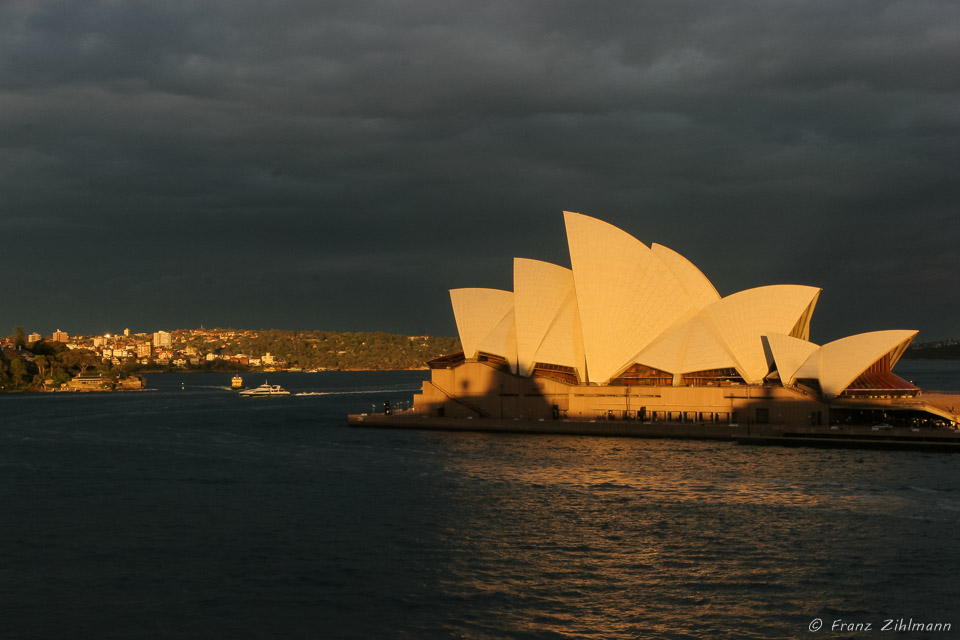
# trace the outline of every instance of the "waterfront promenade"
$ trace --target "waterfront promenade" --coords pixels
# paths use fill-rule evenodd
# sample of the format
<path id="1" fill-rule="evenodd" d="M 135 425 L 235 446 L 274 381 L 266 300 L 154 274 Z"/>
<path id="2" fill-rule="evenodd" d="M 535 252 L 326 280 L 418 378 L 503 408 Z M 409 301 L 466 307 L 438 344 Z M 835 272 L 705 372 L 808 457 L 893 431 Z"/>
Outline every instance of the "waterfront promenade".
<path id="1" fill-rule="evenodd" d="M 543 419 L 533 420 L 485 418 L 452 418 L 425 416 L 414 411 L 386 414 L 350 414 L 347 422 L 354 427 L 474 432 L 513 433 L 556 435 L 736 441 L 745 444 L 799 446 L 851 447 L 932 450 L 960 452 L 960 430 L 940 428 L 877 428 L 865 426 L 801 427 L 782 425 L 759 425 L 663 422 L 645 422 L 614 420 Z"/>

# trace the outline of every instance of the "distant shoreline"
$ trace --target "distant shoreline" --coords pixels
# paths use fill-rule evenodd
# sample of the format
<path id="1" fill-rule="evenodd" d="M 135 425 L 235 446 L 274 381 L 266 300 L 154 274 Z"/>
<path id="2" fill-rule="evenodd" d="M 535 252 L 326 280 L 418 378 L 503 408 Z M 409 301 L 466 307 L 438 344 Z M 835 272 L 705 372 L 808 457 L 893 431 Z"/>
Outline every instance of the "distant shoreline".
<path id="1" fill-rule="evenodd" d="M 218 371 L 198 369 L 166 370 L 149 370 L 141 369 L 137 375 L 171 374 L 184 373 L 194 374 L 235 375 L 257 375 L 264 374 L 268 375 L 276 373 L 333 373 L 356 372 L 390 372 L 413 371 L 429 371 L 429 367 L 424 366 L 417 368 L 393 369 L 330 369 L 318 371 L 290 370 L 285 370 L 264 371 L 260 370 L 242 371 Z"/>
<path id="2" fill-rule="evenodd" d="M 140 371 L 136 374 L 143 377 L 146 384 L 148 375 L 203 374 L 225 376 L 228 380 L 238 373 L 242 376 L 252 376 L 294 373 L 319 374 L 326 373 L 373 372 L 396 372 L 429 371 L 428 366 L 414 369 L 352 369 L 313 371 L 291 371 L 287 370 L 267 371 L 208 371 L 196 369 L 172 370 Z M 60 389 L 13 389 L 0 391 L 0 396 L 14 394 L 46 394 L 106 393 L 148 391 L 153 389 L 145 386 L 139 389 L 123 388 L 105 388 L 75 389 L 68 390 Z"/>

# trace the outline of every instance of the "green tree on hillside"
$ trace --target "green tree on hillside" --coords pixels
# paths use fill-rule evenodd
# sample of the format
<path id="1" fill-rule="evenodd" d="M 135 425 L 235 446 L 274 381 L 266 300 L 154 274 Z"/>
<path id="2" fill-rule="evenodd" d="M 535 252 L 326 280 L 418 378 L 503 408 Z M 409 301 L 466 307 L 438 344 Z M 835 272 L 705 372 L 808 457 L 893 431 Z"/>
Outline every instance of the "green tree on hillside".
<path id="1" fill-rule="evenodd" d="M 10 377 L 14 388 L 19 389 L 24 385 L 24 381 L 27 376 L 27 371 L 26 367 L 21 359 L 16 358 L 10 362 L 9 367 Z"/>
<path id="2" fill-rule="evenodd" d="M 76 371 L 77 375 L 82 375 L 88 367 L 93 366 L 97 361 L 96 356 L 90 351 L 86 349 L 76 349 L 64 352 L 61 356 L 61 360 L 66 368 Z"/>
<path id="3" fill-rule="evenodd" d="M 39 355 L 34 357 L 34 364 L 38 367 L 41 384 L 45 378 L 45 372 L 50 363 L 49 359 L 43 355 Z"/>

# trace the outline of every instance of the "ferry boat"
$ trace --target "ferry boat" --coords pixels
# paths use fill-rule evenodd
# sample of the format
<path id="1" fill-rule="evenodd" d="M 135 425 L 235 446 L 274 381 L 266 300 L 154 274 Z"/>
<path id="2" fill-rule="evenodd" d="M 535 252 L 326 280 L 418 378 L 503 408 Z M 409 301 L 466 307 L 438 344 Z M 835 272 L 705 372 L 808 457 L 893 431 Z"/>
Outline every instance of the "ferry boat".
<path id="1" fill-rule="evenodd" d="M 285 390 L 279 385 L 272 385 L 265 383 L 258 387 L 238 392 L 241 397 L 277 396 L 290 395 L 290 392 Z"/>
<path id="2" fill-rule="evenodd" d="M 237 374 L 232 377 L 231 382 L 231 389 L 243 389 L 243 381 L 242 377 L 238 374 Z"/>

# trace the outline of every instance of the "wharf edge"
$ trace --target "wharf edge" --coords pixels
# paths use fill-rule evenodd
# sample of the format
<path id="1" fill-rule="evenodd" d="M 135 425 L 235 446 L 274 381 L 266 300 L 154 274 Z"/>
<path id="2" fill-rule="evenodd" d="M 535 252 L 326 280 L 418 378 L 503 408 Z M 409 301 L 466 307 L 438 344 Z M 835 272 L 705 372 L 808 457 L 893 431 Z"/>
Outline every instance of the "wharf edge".
<path id="1" fill-rule="evenodd" d="M 943 429 L 893 429 L 878 431 L 868 427 L 815 427 L 803 428 L 781 425 L 725 425 L 697 423 L 640 423 L 629 421 L 550 419 L 445 418 L 416 415 L 400 414 L 349 414 L 347 423 L 353 427 L 529 434 L 731 441 L 746 445 L 760 445 L 936 451 L 960 453 L 960 431 Z"/>

